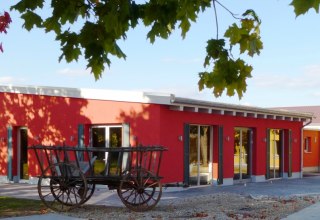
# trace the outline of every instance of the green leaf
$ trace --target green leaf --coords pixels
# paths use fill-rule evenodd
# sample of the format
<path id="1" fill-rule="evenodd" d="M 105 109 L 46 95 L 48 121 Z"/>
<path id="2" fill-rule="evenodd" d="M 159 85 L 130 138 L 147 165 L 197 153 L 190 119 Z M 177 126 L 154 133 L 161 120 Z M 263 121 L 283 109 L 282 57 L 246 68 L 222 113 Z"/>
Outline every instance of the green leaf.
<path id="1" fill-rule="evenodd" d="M 235 61 L 231 59 L 225 57 L 221 57 L 221 58 L 215 61 L 215 64 L 211 72 L 199 72 L 199 78 L 200 78 L 198 82 L 199 90 L 203 90 L 205 88 L 213 89 L 213 94 L 217 97 L 221 96 L 226 88 L 226 94 L 231 97 L 237 93 L 240 100 L 243 96 L 243 94 L 246 90 L 247 85 L 246 80 L 251 77 L 251 73 L 253 68 L 249 65 L 245 64 L 244 60 L 238 59 Z"/>
<path id="2" fill-rule="evenodd" d="M 17 10 L 21 13 L 22 13 L 28 10 L 34 10 L 38 8 L 43 8 L 44 2 L 44 0 L 21 0 L 21 1 L 16 4 L 17 5 L 11 6 L 10 10 Z"/>
<path id="3" fill-rule="evenodd" d="M 290 5 L 294 7 L 294 11 L 297 17 L 298 16 L 307 13 L 309 10 L 313 8 L 318 14 L 319 12 L 319 10 L 320 0 L 293 0 Z"/>
<path id="4" fill-rule="evenodd" d="M 263 47 L 263 44 L 260 37 L 260 29 L 259 27 L 261 23 L 260 20 L 253 10 L 247 10 L 243 15 L 247 17 L 242 19 L 241 20 L 241 24 L 240 28 L 237 24 L 233 23 L 226 31 L 224 36 L 229 39 L 231 47 L 232 46 L 238 45 L 240 49 L 240 54 L 247 52 L 248 55 L 252 57 L 256 54 L 259 55 Z M 252 17 L 254 18 L 249 18 Z"/>
<path id="5" fill-rule="evenodd" d="M 48 18 L 43 22 L 44 29 L 45 27 L 45 32 L 47 33 L 51 31 L 54 31 L 58 36 L 61 32 L 61 25 L 56 18 L 52 17 Z"/>
<path id="6" fill-rule="evenodd" d="M 240 29 L 237 25 L 237 24 L 234 23 L 234 24 L 227 29 L 224 36 L 228 38 L 229 38 L 231 44 L 233 45 L 237 44 L 241 40 L 242 36 L 243 35 L 247 33 L 245 30 Z"/>
<path id="7" fill-rule="evenodd" d="M 67 31 L 62 34 L 57 36 L 57 38 L 56 39 L 61 41 L 61 49 L 63 53 L 62 54 L 59 59 L 59 63 L 61 61 L 63 57 L 64 57 L 67 62 L 69 63 L 75 60 L 76 61 L 78 61 L 78 57 L 81 55 L 81 51 L 79 47 L 78 35 L 75 33 L 70 33 Z"/>
<path id="8" fill-rule="evenodd" d="M 219 40 L 213 39 L 211 39 L 207 41 L 207 45 L 206 50 L 208 55 L 207 56 L 208 58 L 217 59 L 223 54 L 221 53 L 225 53 L 227 51 L 224 48 L 225 44 L 225 40 L 223 39 L 217 39 Z"/>
<path id="9" fill-rule="evenodd" d="M 29 31 L 35 26 L 39 28 L 42 27 L 42 18 L 40 16 L 29 10 L 26 13 L 22 14 L 21 18 L 24 19 L 25 23 L 23 25 L 24 28 Z"/>
<path id="10" fill-rule="evenodd" d="M 100 79 L 102 77 L 102 73 L 104 70 L 104 60 L 101 58 L 93 57 L 95 58 L 92 58 L 88 59 L 88 63 L 87 68 L 90 68 L 96 80 Z M 110 61 L 109 62 L 110 64 Z"/>
<path id="11" fill-rule="evenodd" d="M 243 17 L 250 16 L 254 18 L 254 21 L 260 24 L 261 22 L 261 21 L 257 15 L 254 10 L 250 9 L 246 10 L 246 12 L 242 14 Z"/>

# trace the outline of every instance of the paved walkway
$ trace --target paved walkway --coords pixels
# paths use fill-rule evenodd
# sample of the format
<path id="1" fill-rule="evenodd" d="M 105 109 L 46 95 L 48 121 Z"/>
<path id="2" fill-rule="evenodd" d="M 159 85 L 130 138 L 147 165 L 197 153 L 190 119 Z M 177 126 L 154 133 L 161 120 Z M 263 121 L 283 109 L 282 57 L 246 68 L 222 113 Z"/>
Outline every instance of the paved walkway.
<path id="1" fill-rule="evenodd" d="M 301 179 L 284 179 L 258 183 L 237 184 L 232 186 L 209 186 L 193 187 L 185 189 L 181 188 L 165 188 L 161 200 L 169 200 L 179 198 L 184 198 L 197 195 L 212 194 L 223 192 L 229 192 L 244 195 L 249 195 L 256 198 L 268 196 L 277 197 L 289 197 L 299 195 L 320 195 L 320 176 L 314 176 Z M 39 199 L 36 187 L 36 185 L 20 184 L 0 184 L 0 196 L 7 196 L 19 198 Z M 91 204 L 122 207 L 124 206 L 114 191 L 107 190 L 105 186 L 98 187 L 98 188 L 93 196 L 86 204 Z M 286 220 L 293 220 L 297 219 L 312 220 L 319 219 L 320 213 L 320 203 L 317 203 L 287 217 Z M 46 215 L 38 215 L 25 217 L 7 218 L 11 220 L 20 220 L 24 219 L 31 220 L 54 220 L 58 219 L 65 220 L 73 220 L 78 219 L 58 214 L 51 213 Z"/>

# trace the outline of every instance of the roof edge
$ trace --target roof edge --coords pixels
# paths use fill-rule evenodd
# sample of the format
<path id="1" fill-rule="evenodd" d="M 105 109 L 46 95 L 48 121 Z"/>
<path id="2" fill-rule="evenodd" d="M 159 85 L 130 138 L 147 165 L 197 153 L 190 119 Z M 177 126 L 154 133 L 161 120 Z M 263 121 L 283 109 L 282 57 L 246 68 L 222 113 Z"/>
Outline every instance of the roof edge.
<path id="1" fill-rule="evenodd" d="M 185 98 L 178 97 L 174 97 L 176 98 L 171 102 L 174 104 L 180 105 L 199 106 L 205 108 L 209 108 L 221 110 L 226 110 L 244 112 L 263 114 L 278 115 L 288 117 L 295 117 L 312 119 L 315 115 L 313 113 L 305 112 L 301 112 L 282 110 L 277 110 L 266 108 L 247 106 L 242 105 L 230 104 L 214 102 L 198 100 Z"/>
<path id="2" fill-rule="evenodd" d="M 0 92 L 14 93 L 21 94 L 37 95 L 52 96 L 89 99 L 98 100 L 120 101 L 133 102 L 145 103 L 164 104 L 170 104 L 174 96 L 171 94 L 156 93 L 135 91 L 108 90 L 102 89 L 97 89 L 75 88 L 58 87 L 42 86 L 26 86 L 4 85 L 0 85 Z"/>

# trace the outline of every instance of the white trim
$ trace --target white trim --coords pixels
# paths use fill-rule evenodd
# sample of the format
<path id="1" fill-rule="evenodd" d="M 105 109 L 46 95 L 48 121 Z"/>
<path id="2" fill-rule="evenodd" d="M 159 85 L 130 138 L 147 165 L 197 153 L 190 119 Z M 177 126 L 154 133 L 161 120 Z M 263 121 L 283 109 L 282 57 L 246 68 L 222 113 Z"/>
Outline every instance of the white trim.
<path id="1" fill-rule="evenodd" d="M 29 177 L 29 179 L 28 183 L 31 184 L 38 184 L 39 178 L 37 177 Z"/>
<path id="2" fill-rule="evenodd" d="M 134 102 L 143 103 L 166 104 L 170 104 L 172 99 L 174 99 L 172 94 L 156 93 L 147 92 L 131 91 L 110 90 L 96 89 L 85 89 L 69 88 L 59 87 L 37 86 L 17 86 L 9 85 L 5 86 L 0 84 L 0 92 L 4 92 L 22 94 L 38 95 L 51 96 L 61 97 L 80 98 L 87 99 L 104 100 L 117 101 Z"/>
<path id="3" fill-rule="evenodd" d="M 7 176 L 4 176 L 0 175 L 0 183 L 9 183 Z"/>
<path id="4" fill-rule="evenodd" d="M 223 186 L 227 186 L 235 184 L 234 183 L 234 182 L 233 178 L 223 178 L 223 184 L 220 185 Z"/>
<path id="5" fill-rule="evenodd" d="M 252 182 L 265 182 L 266 180 L 265 175 L 252 175 L 251 178 Z"/>
<path id="6" fill-rule="evenodd" d="M 20 178 L 18 177 L 20 176 L 13 176 L 13 183 L 19 183 Z"/>
<path id="7" fill-rule="evenodd" d="M 320 126 L 310 125 L 307 126 L 302 129 L 305 130 L 309 130 L 320 131 Z"/>
<path id="8" fill-rule="evenodd" d="M 288 178 L 291 178 L 289 179 L 296 178 L 301 178 L 302 175 L 303 177 L 302 172 L 292 172 L 292 176 Z"/>
<path id="9" fill-rule="evenodd" d="M 318 166 L 315 166 L 311 167 L 303 167 L 303 172 L 319 172 L 319 167 Z"/>

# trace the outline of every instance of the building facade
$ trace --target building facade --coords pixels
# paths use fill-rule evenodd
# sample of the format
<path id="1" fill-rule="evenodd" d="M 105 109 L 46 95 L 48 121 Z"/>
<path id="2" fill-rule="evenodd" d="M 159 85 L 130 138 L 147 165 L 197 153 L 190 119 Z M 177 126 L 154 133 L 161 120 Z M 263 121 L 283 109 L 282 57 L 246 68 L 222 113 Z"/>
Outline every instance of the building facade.
<path id="1" fill-rule="evenodd" d="M 35 182 L 40 171 L 33 154 L 27 150 L 28 146 L 41 144 L 46 145 L 56 145 L 104 147 L 150 145 L 162 145 L 167 147 L 168 151 L 164 153 L 160 173 L 165 183 L 179 183 L 187 185 L 213 184 L 230 185 L 240 181 L 263 181 L 276 178 L 298 178 L 302 176 L 302 132 L 303 126 L 310 122 L 313 116 L 312 114 L 210 102 L 176 97 L 171 94 L 158 94 L 135 92 L 44 87 L 0 86 L 0 181 L 29 182 Z"/>
<path id="2" fill-rule="evenodd" d="M 314 117 L 313 117 L 311 122 L 306 125 L 303 130 L 303 171 L 306 172 L 320 172 L 320 145 L 319 141 L 320 135 L 320 106 L 297 106 L 293 107 L 285 107 L 281 108 L 284 109 L 292 111 L 299 111 L 308 112 L 312 113 Z"/>

